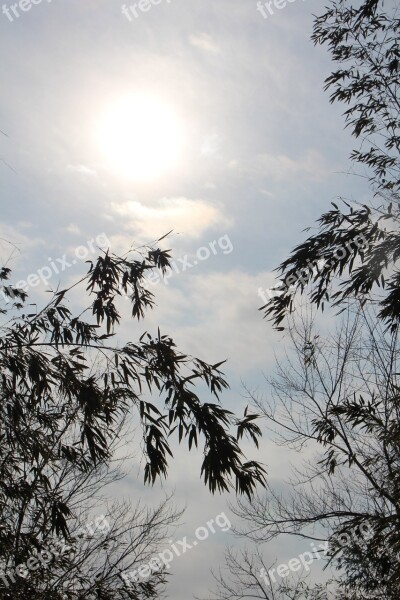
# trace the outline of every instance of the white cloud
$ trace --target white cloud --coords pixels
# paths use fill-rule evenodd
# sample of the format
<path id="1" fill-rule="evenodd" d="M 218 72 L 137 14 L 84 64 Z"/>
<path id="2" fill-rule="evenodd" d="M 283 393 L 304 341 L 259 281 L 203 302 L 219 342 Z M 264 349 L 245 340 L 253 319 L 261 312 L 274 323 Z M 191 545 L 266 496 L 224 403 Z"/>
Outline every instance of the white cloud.
<path id="1" fill-rule="evenodd" d="M 204 200 L 195 200 L 182 197 L 175 198 L 163 198 L 155 205 L 145 205 L 136 200 L 120 204 L 112 203 L 112 209 L 114 213 L 124 218 L 124 229 L 133 232 L 135 236 L 141 236 L 148 240 L 160 237 L 171 230 L 191 237 L 198 238 L 209 228 L 217 226 L 227 228 L 232 221 L 224 215 L 220 208 Z"/>
<path id="2" fill-rule="evenodd" d="M 81 232 L 79 228 L 76 224 L 71 223 L 64 229 L 68 232 L 75 235 L 79 235 Z"/>
<path id="3" fill-rule="evenodd" d="M 255 159 L 253 164 L 245 169 L 246 170 L 255 172 L 259 174 L 262 173 L 269 177 L 278 181 L 292 179 L 296 176 L 302 176 L 313 181 L 319 181 L 323 179 L 334 170 L 332 166 L 328 167 L 326 160 L 319 152 L 313 149 L 309 149 L 299 158 L 295 159 L 283 154 L 279 154 L 267 153 L 258 155 Z"/>
<path id="4" fill-rule="evenodd" d="M 93 176 L 97 176 L 97 172 L 94 170 L 84 165 L 67 165 L 67 171 L 71 172 L 75 172 L 84 175 Z"/>
<path id="5" fill-rule="evenodd" d="M 274 198 L 275 196 L 275 194 L 268 190 L 264 189 L 260 189 L 260 193 L 270 198 Z"/>
<path id="6" fill-rule="evenodd" d="M 193 34 L 189 36 L 189 41 L 193 46 L 205 51 L 213 53 L 219 53 L 220 49 L 218 45 L 208 33 L 203 32 L 199 34 Z"/>
<path id="7" fill-rule="evenodd" d="M 202 145 L 201 152 L 202 156 L 209 156 L 217 154 L 218 151 L 221 145 L 222 139 L 218 134 L 211 134 L 204 139 Z"/>
<path id="8" fill-rule="evenodd" d="M 26 264 L 30 257 L 32 251 L 38 248 L 42 249 L 46 246 L 45 241 L 36 237 L 26 235 L 20 230 L 24 229 L 19 225 L 18 229 L 8 224 L 0 223 L 0 261 L 2 265 L 12 268 L 19 262 Z"/>
<path id="9" fill-rule="evenodd" d="M 200 357 L 211 362 L 228 359 L 227 368 L 239 374 L 238 380 L 249 372 L 260 371 L 273 361 L 274 351 L 284 346 L 276 344 L 280 338 L 269 323 L 263 320 L 259 307 L 264 303 L 258 294 L 259 288 L 271 287 L 275 282 L 275 275 L 269 272 L 263 272 L 253 275 L 236 270 L 223 273 L 213 271 L 213 263 L 211 257 L 207 264 L 207 273 L 196 271 L 196 268 L 174 275 L 169 281 L 168 286 L 161 282 L 150 288 L 155 296 L 157 308 L 148 315 L 149 322 L 173 332 L 180 348 L 189 353 Z"/>

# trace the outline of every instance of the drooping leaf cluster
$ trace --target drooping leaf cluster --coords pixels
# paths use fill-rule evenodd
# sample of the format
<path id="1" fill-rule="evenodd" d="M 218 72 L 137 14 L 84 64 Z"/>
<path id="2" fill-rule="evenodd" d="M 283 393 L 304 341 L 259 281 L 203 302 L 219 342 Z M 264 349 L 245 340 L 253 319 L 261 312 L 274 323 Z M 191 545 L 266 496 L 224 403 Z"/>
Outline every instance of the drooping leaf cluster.
<path id="1" fill-rule="evenodd" d="M 289 354 L 287 364 L 278 363 L 268 399 L 252 398 L 257 411 L 265 415 L 270 430 L 278 433 L 278 442 L 312 456 L 291 480 L 286 493 L 270 487 L 267 494 L 248 503 L 239 502 L 237 514 L 244 519 L 243 535 L 258 543 L 267 542 L 282 534 L 297 536 L 301 539 L 330 540 L 329 558 L 340 568 L 335 592 L 326 596 L 338 600 L 396 600 L 400 593 L 399 479 L 400 467 L 399 361 L 400 273 L 397 262 L 400 256 L 400 98 L 399 89 L 400 41 L 399 2 L 379 0 L 331 0 L 315 20 L 312 39 L 315 44 L 327 46 L 335 67 L 325 81 L 325 90 L 331 91 L 331 103 L 344 103 L 346 125 L 358 143 L 350 157 L 357 174 L 368 178 L 372 200 L 334 205 L 318 219 L 317 232 L 297 246 L 277 269 L 281 283 L 270 301 L 260 309 L 280 331 L 287 324 L 298 361 Z M 347 315 L 335 338 L 327 340 L 304 319 L 301 308 L 293 318 L 301 294 L 307 294 L 309 304 L 323 310 L 325 303 L 331 303 Z M 262 585 L 247 554 L 233 573 L 245 571 L 259 598 L 269 595 L 258 592 Z M 254 593 L 249 584 L 238 599 Z M 293 585 L 288 597 L 300 597 Z M 279 597 L 279 584 L 270 595 Z M 306 452 L 316 448 L 315 455 Z"/>
<path id="2" fill-rule="evenodd" d="M 360 3 L 351 3 L 347 0 L 339 0 L 331 3 L 325 13 L 315 19 L 312 39 L 315 44 L 327 45 L 332 59 L 339 66 L 325 81 L 325 90 L 332 90 L 331 102 L 343 102 L 349 106 L 345 113 L 346 123 L 355 137 L 361 140 L 362 146 L 351 154 L 351 159 L 373 171 L 371 181 L 378 190 L 399 191 L 400 179 L 399 162 L 400 140 L 399 120 L 400 104 L 398 91 L 400 67 L 400 22 L 397 3 L 380 0 L 365 0 Z"/>
<path id="3" fill-rule="evenodd" d="M 176 432 L 179 442 L 187 441 L 189 449 L 202 445 L 204 455 L 201 474 L 211 492 L 224 491 L 235 485 L 237 492 L 251 497 L 256 485 L 264 482 L 264 470 L 256 461 L 245 462 L 238 440 L 247 433 L 256 441 L 260 431 L 249 414 L 240 419 L 219 404 L 219 395 L 228 386 L 220 369 L 221 363 L 210 365 L 180 352 L 170 337 L 159 332 L 138 334 L 136 340 L 122 341 L 120 336 L 124 325 L 119 304 L 125 295 L 129 295 L 134 319 L 141 320 L 154 303 L 153 295 L 146 285 L 146 274 L 153 269 L 165 270 L 169 263 L 169 253 L 152 247 L 141 249 L 134 259 L 130 254 L 123 257 L 105 252 L 92 264 L 86 277 L 70 288 L 56 292 L 49 303 L 40 311 L 28 313 L 27 295 L 6 282 L 3 309 L 4 321 L 0 333 L 0 516 L 0 545 L 16 565 L 23 558 L 35 542 L 25 524 L 34 520 L 37 530 L 65 538 L 69 536 L 68 523 L 74 512 L 65 489 L 57 486 L 57 473 L 70 466 L 77 475 L 88 473 L 96 466 L 106 465 L 112 457 L 111 443 L 118 435 L 120 423 L 128 415 L 140 424 L 145 462 L 144 479 L 152 485 L 158 477 L 167 476 L 169 460 L 172 456 L 170 437 Z M 74 315 L 69 299 L 78 284 L 86 287 L 87 303 Z M 215 401 L 204 402 L 196 392 L 196 385 L 201 385 Z M 11 272 L 5 267 L 0 274 L 3 281 L 10 278 Z M 83 318 L 90 311 L 93 317 Z M 238 428 L 237 438 L 232 430 Z"/>
<path id="4" fill-rule="evenodd" d="M 339 305 L 349 298 L 357 297 L 362 303 L 373 294 L 380 305 L 379 317 L 390 327 L 397 328 L 400 316 L 400 275 L 397 263 L 400 253 L 400 97 L 399 93 L 400 21 L 396 3 L 379 0 L 366 0 L 355 5 L 347 0 L 339 0 L 331 3 L 322 16 L 316 18 L 312 38 L 316 44 L 326 44 L 337 68 L 326 80 L 326 89 L 332 89 L 331 102 L 343 102 L 348 105 L 345 115 L 347 125 L 360 144 L 350 157 L 355 164 L 366 167 L 374 196 L 369 205 L 357 203 L 351 206 L 347 203 L 341 209 L 334 203 L 334 209 L 323 214 L 319 220 L 317 233 L 295 248 L 287 259 L 277 269 L 284 284 L 278 288 L 277 294 L 262 309 L 278 328 L 287 314 L 294 310 L 296 294 L 309 291 L 310 301 L 323 309 L 326 301 Z"/>
<path id="5" fill-rule="evenodd" d="M 333 209 L 322 215 L 318 221 L 318 233 L 310 237 L 294 249 L 288 259 L 282 262 L 278 270 L 283 281 L 291 281 L 291 287 L 285 286 L 262 309 L 278 328 L 287 315 L 295 309 L 296 294 L 309 291 L 310 302 L 323 309 L 325 303 L 332 302 L 334 306 L 339 306 L 349 299 L 357 298 L 363 303 L 373 295 L 380 307 L 379 316 L 389 327 L 397 328 L 400 317 L 400 273 L 396 265 L 400 255 L 400 204 L 374 209 L 364 205 L 357 209 L 345 203 L 345 211 L 333 203 Z"/>

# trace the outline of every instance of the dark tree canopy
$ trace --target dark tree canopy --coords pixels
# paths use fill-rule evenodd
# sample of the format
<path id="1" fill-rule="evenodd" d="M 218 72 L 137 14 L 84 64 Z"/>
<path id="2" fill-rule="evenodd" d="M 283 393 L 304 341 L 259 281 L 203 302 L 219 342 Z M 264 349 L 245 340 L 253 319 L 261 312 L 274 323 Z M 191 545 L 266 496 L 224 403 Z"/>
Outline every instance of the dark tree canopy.
<path id="1" fill-rule="evenodd" d="M 347 126 L 360 143 L 351 156 L 353 163 L 366 170 L 371 186 L 371 200 L 368 205 L 357 203 L 351 206 L 346 202 L 340 207 L 334 204 L 333 209 L 322 215 L 318 222 L 317 233 L 295 248 L 289 257 L 278 268 L 282 283 L 271 301 L 261 308 L 276 326 L 280 326 L 287 313 L 294 311 L 296 292 L 303 293 L 308 289 L 310 301 L 319 307 L 330 301 L 338 305 L 349 298 L 358 297 L 362 302 L 373 293 L 380 308 L 379 316 L 390 328 L 398 327 L 400 315 L 400 274 L 396 263 L 400 255 L 400 160 L 400 98 L 399 94 L 400 22 L 395 3 L 387 3 L 380 0 L 368 0 L 355 7 L 346 0 L 331 3 L 325 13 L 316 19 L 312 38 L 316 44 L 326 44 L 337 68 L 326 80 L 326 89 L 331 91 L 331 102 L 342 102 L 348 105 L 345 115 Z"/>
<path id="2" fill-rule="evenodd" d="M 351 600 L 372 597 L 381 600 L 393 600 L 399 597 L 400 565 L 399 514 L 399 376 L 400 272 L 400 98 L 399 92 L 400 24 L 398 3 L 381 0 L 339 0 L 329 2 L 322 15 L 314 19 L 313 43 L 327 46 L 334 64 L 334 70 L 325 82 L 331 101 L 345 103 L 345 122 L 358 144 L 349 157 L 358 174 L 368 179 L 371 199 L 351 203 L 342 199 L 319 218 L 315 232 L 295 248 L 277 269 L 280 280 L 273 297 L 261 309 L 279 330 L 288 326 L 300 364 L 279 365 L 279 378 L 272 383 L 277 400 L 261 404 L 256 398 L 254 404 L 270 422 L 283 430 L 296 449 L 316 442 L 323 450 L 323 456 L 299 476 L 298 491 L 287 499 L 270 488 L 266 498 L 254 501 L 239 512 L 248 522 L 248 536 L 263 542 L 283 533 L 330 539 L 330 558 L 343 569 L 339 575 L 340 589 L 336 598 Z M 324 340 L 322 333 L 302 325 L 302 313 L 287 320 L 301 305 L 298 297 L 307 294 L 308 305 L 322 309 L 328 303 L 347 313 L 346 323 L 335 342 Z M 369 535 L 365 537 L 360 533 L 362 527 L 368 527 Z"/>
<path id="3" fill-rule="evenodd" d="M 136 341 L 116 342 L 114 336 L 123 333 L 118 301 L 124 294 L 129 294 L 133 317 L 140 321 L 154 302 L 153 294 L 145 287 L 146 274 L 157 267 L 164 272 L 169 262 L 169 252 L 148 246 L 121 257 L 105 252 L 91 265 L 87 276 L 71 288 L 56 292 L 46 307 L 27 315 L 27 294 L 8 284 L 2 288 L 9 301 L 2 310 L 6 322 L 1 326 L 0 341 L 1 400 L 0 407 L 0 508 L 1 515 L 0 546 L 14 547 L 16 563 L 21 548 L 26 548 L 33 540 L 24 538 L 25 523 L 32 519 L 41 524 L 41 530 L 68 538 L 68 519 L 74 515 L 66 491 L 57 487 L 57 474 L 68 464 L 79 474 L 108 463 L 112 455 L 111 444 L 118 434 L 121 421 L 130 413 L 141 425 L 143 451 L 146 461 L 143 479 L 150 484 L 168 473 L 168 462 L 172 455 L 169 439 L 174 433 L 180 442 L 187 440 L 189 450 L 202 444 L 204 454 L 201 475 L 212 493 L 236 487 L 236 492 L 251 497 L 256 485 L 264 483 L 264 469 L 255 461 L 245 461 L 239 445 L 240 438 L 247 433 L 256 443 L 260 432 L 253 415 L 245 414 L 241 420 L 218 403 L 220 393 L 228 386 L 220 369 L 221 363 L 212 365 L 179 352 L 169 335 L 144 333 Z M 78 285 L 87 289 L 88 303 L 74 315 L 68 303 L 71 290 Z M 214 401 L 203 401 L 195 391 L 195 384 L 205 385 Z M 1 280 L 10 279 L 11 271 L 5 267 L 0 272 Z M 159 400 L 149 401 L 145 393 L 157 396 Z M 237 436 L 233 435 L 230 428 L 236 428 Z"/>
<path id="4" fill-rule="evenodd" d="M 343 102 L 349 106 L 345 112 L 346 124 L 350 129 L 352 134 L 361 141 L 360 148 L 353 151 L 351 155 L 352 160 L 367 167 L 372 173 L 370 180 L 376 189 L 391 192 L 398 192 L 400 184 L 399 159 L 400 141 L 399 121 L 400 101 L 398 94 L 400 57 L 399 39 L 400 23 L 397 3 L 380 0 L 368 0 L 354 4 L 345 0 L 330 3 L 330 8 L 321 16 L 315 19 L 312 39 L 315 44 L 327 45 L 332 59 L 339 66 L 325 81 L 325 90 L 332 90 L 330 98 L 331 102 Z"/>
<path id="5" fill-rule="evenodd" d="M 294 567 L 282 579 L 276 575 L 276 564 L 268 563 L 270 552 L 262 552 L 263 544 L 268 551 L 279 536 L 289 536 L 302 541 L 301 549 L 310 558 L 310 569 L 316 559 L 320 566 L 333 566 L 330 576 L 335 588 L 331 594 L 326 581 L 320 599 L 328 600 L 398 600 L 400 590 L 400 386 L 398 365 L 400 358 L 399 332 L 385 331 L 371 307 L 360 309 L 356 312 L 350 307 L 335 324 L 335 334 L 320 331 L 317 321 L 304 314 L 288 321 L 288 335 L 292 344 L 285 357 L 279 356 L 274 374 L 268 378 L 268 393 L 264 395 L 248 390 L 251 403 L 263 418 L 269 439 L 275 439 L 280 450 L 285 447 L 298 453 L 289 470 L 279 465 L 285 475 L 278 485 L 270 480 L 264 493 L 248 501 L 239 499 L 235 512 L 240 519 L 236 533 L 256 544 L 256 550 L 226 555 L 230 577 L 217 577 L 221 593 L 214 597 L 224 600 L 233 596 L 240 600 L 249 597 L 271 599 L 284 597 L 283 590 L 294 600 L 314 597 L 309 589 L 303 596 L 296 584 L 296 576 L 303 584 L 307 573 Z M 267 579 L 274 566 L 275 579 Z M 288 462 L 296 455 L 287 453 Z"/>

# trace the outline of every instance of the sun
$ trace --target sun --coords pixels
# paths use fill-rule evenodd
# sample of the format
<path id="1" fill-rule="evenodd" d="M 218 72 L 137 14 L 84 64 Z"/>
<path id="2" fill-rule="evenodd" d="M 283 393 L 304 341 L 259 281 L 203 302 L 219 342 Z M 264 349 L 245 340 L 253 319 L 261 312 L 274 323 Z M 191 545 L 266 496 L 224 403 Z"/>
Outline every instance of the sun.
<path id="1" fill-rule="evenodd" d="M 97 128 L 97 135 L 99 147 L 107 166 L 115 172 L 123 177 L 140 181 L 146 181 L 155 179 L 172 170 L 178 165 L 182 153 L 183 137 L 183 126 L 172 108 L 155 97 L 143 95 L 130 95 L 118 99 L 108 106 L 100 117 Z"/>

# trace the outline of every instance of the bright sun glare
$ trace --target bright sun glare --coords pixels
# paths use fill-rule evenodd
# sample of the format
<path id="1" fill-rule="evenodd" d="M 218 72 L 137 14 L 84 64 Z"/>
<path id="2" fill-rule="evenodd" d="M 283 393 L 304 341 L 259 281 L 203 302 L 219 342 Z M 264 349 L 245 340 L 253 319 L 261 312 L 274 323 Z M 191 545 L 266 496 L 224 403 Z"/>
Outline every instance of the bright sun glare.
<path id="1" fill-rule="evenodd" d="M 161 101 L 151 97 L 135 95 L 121 98 L 106 109 L 100 119 L 98 130 L 99 143 L 101 151 L 109 167 L 119 175 L 132 179 L 145 181 L 154 179 L 174 168 L 178 163 L 181 153 L 183 138 L 182 126 L 174 111 Z"/>

